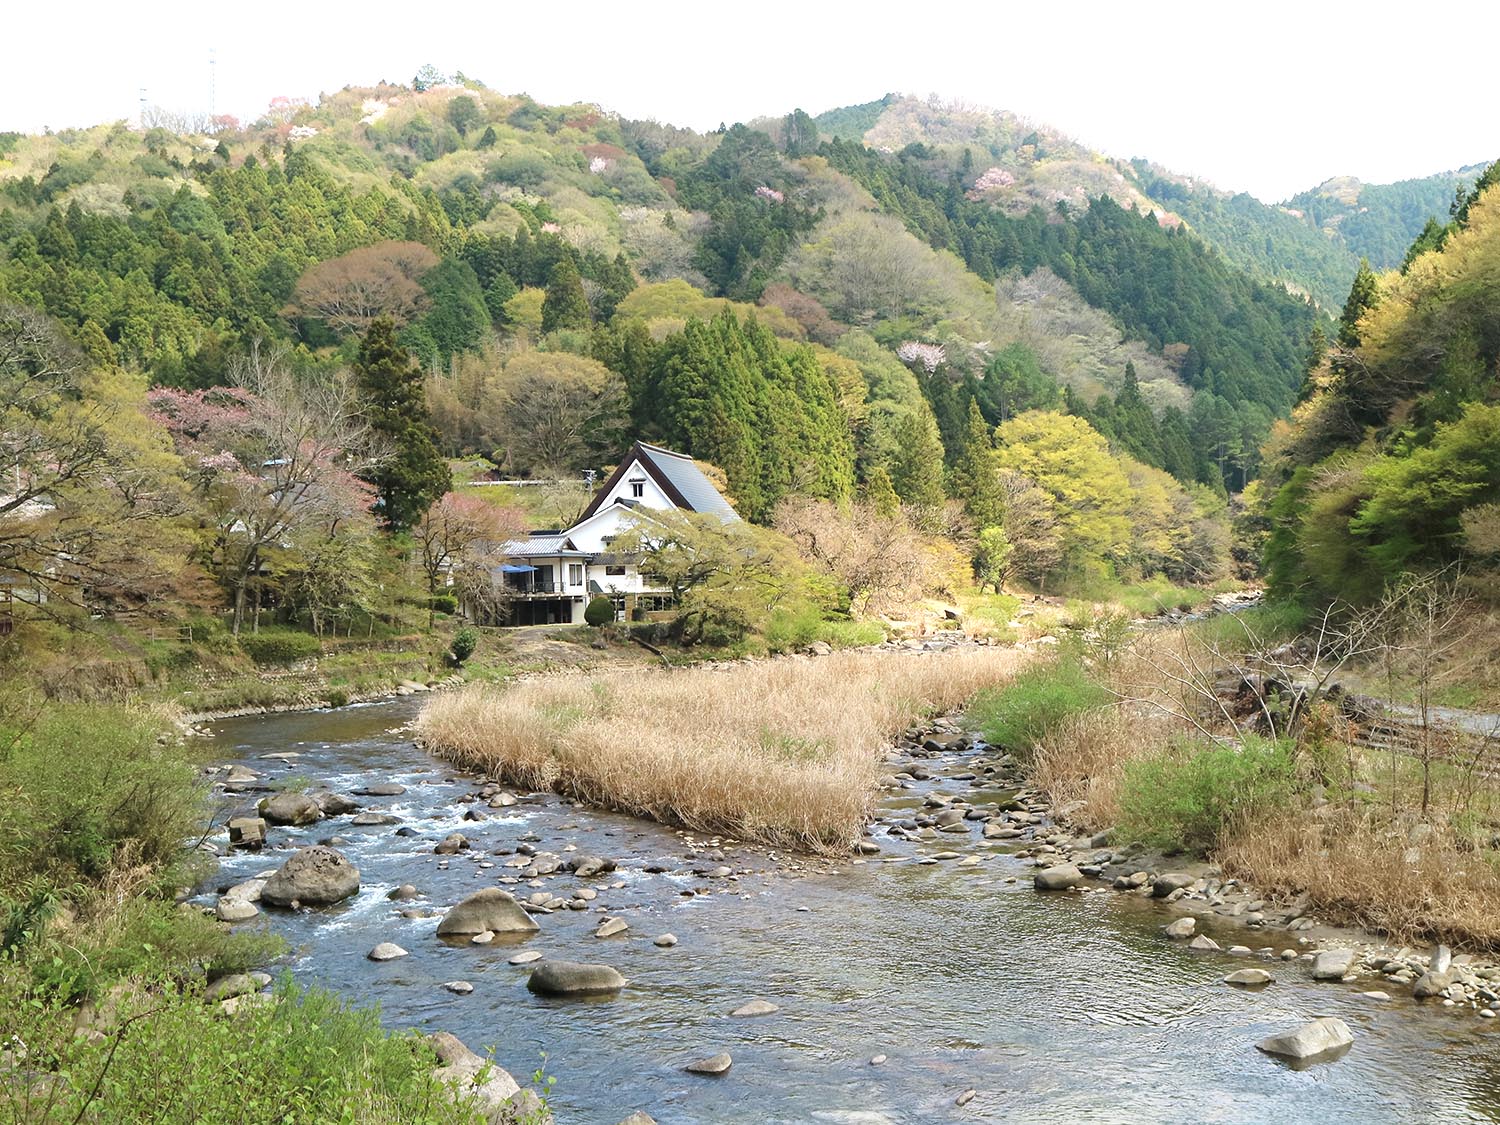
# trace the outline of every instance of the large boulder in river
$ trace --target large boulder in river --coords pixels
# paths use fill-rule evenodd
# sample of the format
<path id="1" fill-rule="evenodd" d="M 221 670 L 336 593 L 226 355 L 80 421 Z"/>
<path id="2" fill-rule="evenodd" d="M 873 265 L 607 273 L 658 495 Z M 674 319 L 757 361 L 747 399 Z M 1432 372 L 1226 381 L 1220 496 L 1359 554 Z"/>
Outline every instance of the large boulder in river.
<path id="1" fill-rule="evenodd" d="M 1034 887 L 1040 891 L 1057 891 L 1066 890 L 1081 883 L 1084 877 L 1077 866 L 1070 864 L 1063 864 L 1046 868 L 1037 872 L 1034 876 Z"/>
<path id="2" fill-rule="evenodd" d="M 441 1032 L 429 1037 L 428 1042 L 442 1065 L 433 1071 L 433 1077 L 453 1088 L 460 1097 L 472 1097 L 488 1120 L 499 1122 L 513 1120 L 509 1103 L 521 1088 L 510 1074 L 472 1051 L 451 1033 Z"/>
<path id="3" fill-rule="evenodd" d="M 1331 1059 L 1346 1050 L 1355 1040 L 1345 1021 L 1332 1017 L 1325 1017 L 1313 1021 L 1291 1032 L 1265 1038 L 1256 1045 L 1261 1051 L 1295 1060 L 1303 1060 L 1326 1057 Z"/>
<path id="4" fill-rule="evenodd" d="M 284 792 L 261 800 L 257 810 L 262 817 L 271 824 L 300 826 L 314 823 L 322 817 L 323 813 L 317 801 L 305 794 Z"/>
<path id="5" fill-rule="evenodd" d="M 267 880 L 261 892 L 262 901 L 270 905 L 287 907 L 295 904 L 303 906 L 326 905 L 341 901 L 357 893 L 360 886 L 360 876 L 357 867 L 339 852 L 329 847 L 316 845 L 298 849 L 276 873 Z"/>
<path id="6" fill-rule="evenodd" d="M 498 934 L 536 932 L 540 927 L 510 894 L 497 888 L 486 888 L 470 895 L 448 910 L 436 929 L 438 936 L 469 936 L 487 932 Z"/>
<path id="7" fill-rule="evenodd" d="M 626 983 L 622 975 L 611 966 L 560 961 L 548 961 L 539 965 L 528 980 L 528 990 L 543 996 L 602 995 L 617 993 Z"/>
<path id="8" fill-rule="evenodd" d="M 1354 950 L 1344 949 L 1331 949 L 1318 952 L 1314 960 L 1311 971 L 1312 979 L 1319 981 L 1338 981 L 1345 977 L 1353 967 L 1355 960 Z"/>
<path id="9" fill-rule="evenodd" d="M 321 790 L 311 794 L 324 816 L 333 817 L 340 816 L 355 812 L 360 808 L 360 804 L 348 796 L 327 790 Z"/>

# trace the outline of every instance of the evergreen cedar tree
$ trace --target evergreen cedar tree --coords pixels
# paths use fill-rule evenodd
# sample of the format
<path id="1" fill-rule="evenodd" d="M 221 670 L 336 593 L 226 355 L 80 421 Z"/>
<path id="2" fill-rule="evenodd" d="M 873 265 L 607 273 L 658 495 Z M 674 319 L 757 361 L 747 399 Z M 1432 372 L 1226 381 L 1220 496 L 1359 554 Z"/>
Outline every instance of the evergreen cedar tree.
<path id="1" fill-rule="evenodd" d="M 451 489 L 451 476 L 447 461 L 438 450 L 438 436 L 429 419 L 425 399 L 423 370 L 397 341 L 394 323 L 383 317 L 372 324 L 361 345 L 355 370 L 371 429 L 389 441 L 391 450 L 368 477 L 379 493 L 378 507 L 381 520 L 393 530 L 412 527 L 438 498 Z"/>

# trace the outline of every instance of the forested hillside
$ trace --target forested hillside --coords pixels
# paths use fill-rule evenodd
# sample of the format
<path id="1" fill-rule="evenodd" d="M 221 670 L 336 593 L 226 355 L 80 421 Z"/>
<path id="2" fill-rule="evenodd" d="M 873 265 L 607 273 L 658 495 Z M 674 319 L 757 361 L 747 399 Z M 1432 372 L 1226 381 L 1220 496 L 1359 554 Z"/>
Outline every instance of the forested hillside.
<path id="1" fill-rule="evenodd" d="M 1384 270 L 1399 267 L 1409 247 L 1431 219 L 1441 224 L 1449 220 L 1454 203 L 1472 189 L 1485 165 L 1473 165 L 1451 172 L 1387 184 L 1365 184 L 1352 177 L 1336 177 L 1285 201 L 1282 206 L 1293 217 L 1344 246 L 1352 259 L 1366 258 L 1375 269 Z"/>
<path id="2" fill-rule="evenodd" d="M 33 581 L 67 585 L 50 560 L 66 551 L 68 577 L 97 609 L 117 596 L 96 575 L 121 565 L 108 537 L 93 534 L 105 511 L 160 526 L 162 550 L 179 558 L 139 600 L 227 597 L 237 624 L 260 605 L 315 626 L 367 618 L 414 531 L 458 514 L 445 458 L 508 476 L 575 478 L 605 468 L 633 436 L 666 443 L 717 467 L 741 513 L 760 524 L 811 519 L 838 521 L 855 501 L 873 521 L 895 518 L 972 567 L 1041 584 L 1156 574 L 1203 581 L 1228 567 L 1224 498 L 1256 476 L 1263 435 L 1295 402 L 1320 315 L 1305 299 L 1241 273 L 1075 143 L 1012 118 L 891 98 L 822 118 L 831 133 L 868 135 L 876 146 L 828 135 L 802 110 L 709 134 L 613 116 L 593 105 L 555 107 L 432 75 L 412 85 L 347 90 L 207 134 L 118 125 L 6 140 L 0 162 L 0 302 L 19 343 L 3 361 L 15 386 L 49 371 L 49 394 L 15 423 L 38 439 L 23 451 L 14 509 L 48 513 L 14 537 L 1 564 Z M 111 397 L 86 466 L 58 475 L 69 402 L 92 409 L 106 387 Z M 278 499 L 299 488 L 320 496 L 320 514 L 292 531 Z M 126 468 L 150 449 L 150 487 L 124 487 Z M 951 560 L 918 569 L 952 575 Z"/>
<path id="3" fill-rule="evenodd" d="M 1500 175 L 1499 163 L 1485 170 L 1456 206 L 1450 223 L 1427 232 L 1413 245 L 1404 268 L 1378 276 L 1363 270 L 1347 302 L 1337 336 L 1311 374 L 1310 393 L 1272 440 L 1268 470 L 1270 537 L 1266 558 L 1278 592 L 1319 602 L 1337 597 L 1370 601 L 1403 576 L 1459 565 L 1471 585 L 1493 600 L 1496 555 L 1500 550 L 1500 408 L 1494 404 L 1500 336 L 1495 310 L 1500 303 Z"/>

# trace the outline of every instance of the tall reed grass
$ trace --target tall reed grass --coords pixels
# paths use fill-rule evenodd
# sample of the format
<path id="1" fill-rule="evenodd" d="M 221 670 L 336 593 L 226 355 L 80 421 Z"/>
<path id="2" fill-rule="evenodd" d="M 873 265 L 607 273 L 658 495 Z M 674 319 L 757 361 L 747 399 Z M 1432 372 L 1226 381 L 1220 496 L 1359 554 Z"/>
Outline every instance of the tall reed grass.
<path id="1" fill-rule="evenodd" d="M 1025 653 L 989 648 L 942 653 L 850 652 L 815 659 L 791 658 L 713 668 L 628 670 L 598 676 L 540 679 L 505 688 L 479 685 L 430 700 L 418 722 L 419 735 L 433 753 L 506 782 L 533 788 L 550 788 L 582 801 L 688 828 L 816 852 L 838 853 L 851 847 L 870 811 L 883 749 L 905 729 L 926 716 L 955 710 L 981 689 L 1004 682 L 1027 661 Z"/>

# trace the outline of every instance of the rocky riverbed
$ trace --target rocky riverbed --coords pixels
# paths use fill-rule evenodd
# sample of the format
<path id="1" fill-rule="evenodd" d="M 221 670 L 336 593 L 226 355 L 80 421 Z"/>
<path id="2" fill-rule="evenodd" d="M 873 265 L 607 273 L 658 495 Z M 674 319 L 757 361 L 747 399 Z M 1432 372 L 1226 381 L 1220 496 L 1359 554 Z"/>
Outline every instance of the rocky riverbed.
<path id="1" fill-rule="evenodd" d="M 214 729 L 225 820 L 295 788 L 318 807 L 314 821 L 301 801 L 284 801 L 260 851 L 229 847 L 228 831 L 212 842 L 226 856 L 195 901 L 285 934 L 296 948 L 290 971 L 364 1001 L 378 1000 L 389 1024 L 450 1032 L 520 1076 L 542 1067 L 559 1078 L 551 1100 L 561 1121 L 612 1124 L 639 1110 L 662 1122 L 1053 1120 L 1492 1120 L 1500 1110 L 1500 1065 L 1486 967 L 1453 958 L 1444 996 L 1418 1002 L 1411 993 L 1443 952 L 1359 949 L 1337 965 L 1314 954 L 1339 939 L 1290 905 L 1268 904 L 1210 870 L 1187 870 L 1054 826 L 1044 798 L 1020 786 L 1016 764 L 945 723 L 892 750 L 880 812 L 856 858 L 840 864 L 778 854 L 572 806 L 552 795 L 514 792 L 455 775 L 420 752 L 403 731 L 414 701 L 228 721 Z M 252 885 L 322 839 L 359 870 L 359 889 L 332 905 L 273 908 Z M 1322 1016 L 1345 1025 L 1355 1041 L 1337 1061 L 1298 1071 L 1255 1049 L 1260 1043 L 1303 1029 Z M 439 924 L 466 897 L 488 888 L 514 895 L 530 927 L 438 936 Z"/>

